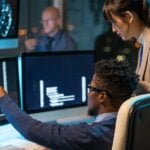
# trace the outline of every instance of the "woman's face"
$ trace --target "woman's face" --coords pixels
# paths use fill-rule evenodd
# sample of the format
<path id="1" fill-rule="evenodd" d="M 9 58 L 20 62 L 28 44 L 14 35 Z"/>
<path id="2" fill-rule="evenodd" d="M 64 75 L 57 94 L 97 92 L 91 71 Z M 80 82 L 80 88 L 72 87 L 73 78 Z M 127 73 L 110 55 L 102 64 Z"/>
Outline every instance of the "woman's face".
<path id="1" fill-rule="evenodd" d="M 111 21 L 112 27 L 112 31 L 122 38 L 122 40 L 127 41 L 125 40 L 129 40 L 134 37 L 133 29 L 132 31 L 131 29 L 132 25 L 131 24 L 127 22 L 128 21 L 124 19 L 126 18 L 123 18 L 116 16 L 112 14 L 112 17 L 113 21 Z"/>

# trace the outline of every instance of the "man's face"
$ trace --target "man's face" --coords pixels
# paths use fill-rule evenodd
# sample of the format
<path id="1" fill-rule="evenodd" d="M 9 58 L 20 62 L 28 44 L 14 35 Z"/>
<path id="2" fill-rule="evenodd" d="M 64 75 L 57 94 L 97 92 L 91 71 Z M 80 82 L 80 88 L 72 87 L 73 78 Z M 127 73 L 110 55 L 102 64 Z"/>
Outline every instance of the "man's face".
<path id="1" fill-rule="evenodd" d="M 42 21 L 43 29 L 45 34 L 50 34 L 54 32 L 59 28 L 60 22 L 60 18 L 53 12 L 49 11 L 45 11 L 44 13 L 43 11 L 42 17 Z"/>
<path id="2" fill-rule="evenodd" d="M 99 113 L 100 107 L 99 98 L 99 94 L 101 94 L 95 91 L 91 89 L 93 88 L 89 89 L 88 98 L 88 114 L 92 116 L 94 115 L 98 115 Z M 97 86 L 96 81 L 96 76 L 94 73 L 92 80 L 90 84 L 90 88 L 91 87 L 99 89 Z"/>

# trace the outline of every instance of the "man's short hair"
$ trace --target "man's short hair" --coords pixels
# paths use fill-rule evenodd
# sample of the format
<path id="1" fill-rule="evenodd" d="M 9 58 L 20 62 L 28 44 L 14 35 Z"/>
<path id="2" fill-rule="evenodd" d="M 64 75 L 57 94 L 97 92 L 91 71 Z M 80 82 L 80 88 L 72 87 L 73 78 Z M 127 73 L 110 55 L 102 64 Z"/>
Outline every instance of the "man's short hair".
<path id="1" fill-rule="evenodd" d="M 134 90 L 136 89 L 138 81 L 138 77 L 133 70 L 129 67 L 129 63 L 126 61 L 119 61 L 115 59 L 111 59 L 109 60 L 102 60 L 96 63 L 95 66 L 95 74 L 100 86 L 103 86 L 99 88 L 101 88 L 107 91 L 109 94 L 113 104 L 114 105 L 117 107 L 121 105 L 124 101 L 130 98 Z"/>
<path id="2" fill-rule="evenodd" d="M 43 11 L 43 14 L 45 12 L 49 12 L 53 14 L 56 18 L 60 18 L 61 16 L 60 10 L 56 7 L 52 6 L 48 6 L 50 7 L 46 7 Z"/>

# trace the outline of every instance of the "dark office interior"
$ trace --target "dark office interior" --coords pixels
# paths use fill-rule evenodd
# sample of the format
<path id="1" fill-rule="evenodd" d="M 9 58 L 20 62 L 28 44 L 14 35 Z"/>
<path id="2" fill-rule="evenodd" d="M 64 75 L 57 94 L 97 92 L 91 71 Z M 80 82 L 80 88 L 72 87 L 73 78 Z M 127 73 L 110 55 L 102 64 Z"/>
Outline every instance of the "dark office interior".
<path id="1" fill-rule="evenodd" d="M 144 83 L 139 84 L 139 80 L 135 73 L 136 68 L 141 65 L 138 59 L 140 55 L 144 55 L 142 47 L 138 40 L 133 39 L 127 40 L 122 40 L 113 30 L 113 23 L 105 18 L 103 12 L 104 3 L 110 0 L 0 0 L 0 150 L 51 150 L 55 149 L 68 150 L 100 150 L 99 143 L 106 150 L 110 150 L 113 144 L 113 150 L 148 150 L 147 140 L 138 137 L 145 135 L 148 137 L 147 130 L 150 131 L 146 121 L 150 122 L 147 114 L 150 113 L 150 96 L 145 88 Z M 117 100 L 125 95 L 127 99 L 131 98 L 119 112 L 119 108 L 125 99 L 117 104 Z M 51 36 L 47 26 L 55 28 L 58 33 Z M 145 145 L 146 149 L 139 145 L 140 149 L 135 149 L 138 147 L 134 143 L 140 143 L 139 138 Z M 122 149 L 123 143 L 131 144 L 132 148 Z M 106 123 L 99 124 L 99 128 L 96 126 L 103 118 Z M 114 144 L 112 141 L 115 127 L 117 132 L 114 137 Z M 49 19 L 45 18 L 51 10 L 52 11 Z M 100 108 L 96 105 L 100 105 L 102 112 L 97 110 Z M 117 114 L 118 116 L 117 125 L 115 125 Z M 146 92 L 140 97 L 141 91 Z M 96 117 L 99 113 L 103 117 Z M 144 64 L 149 64 L 148 59 Z M 108 106 L 107 110 L 102 106 Z M 140 94 L 135 93 L 136 89 Z M 94 103 L 89 101 L 94 99 Z M 130 115 L 130 121 L 127 120 Z M 122 135 L 128 131 L 128 134 Z M 122 138 L 119 139 L 120 133 Z M 106 139 L 109 135 L 111 138 Z M 102 138 L 98 137 L 102 134 Z M 92 144 L 89 144 L 90 139 Z M 127 60 L 129 64 L 125 63 Z M 90 107 L 93 107 L 93 111 Z"/>

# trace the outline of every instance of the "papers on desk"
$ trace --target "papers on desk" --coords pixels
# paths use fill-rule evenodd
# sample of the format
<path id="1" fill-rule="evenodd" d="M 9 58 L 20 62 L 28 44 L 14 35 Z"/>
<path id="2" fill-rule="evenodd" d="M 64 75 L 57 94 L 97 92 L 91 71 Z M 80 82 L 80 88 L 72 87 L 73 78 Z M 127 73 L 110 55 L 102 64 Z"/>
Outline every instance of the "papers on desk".
<path id="1" fill-rule="evenodd" d="M 5 146 L 1 148 L 0 149 L 1 150 L 24 150 L 24 149 L 11 145 L 7 145 L 9 146 Z"/>
<path id="2" fill-rule="evenodd" d="M 11 140 L 1 143 L 0 144 L 0 150 L 51 150 L 49 149 L 44 147 L 32 142 L 28 141 L 24 139 L 16 139 L 18 138 Z"/>
<path id="3" fill-rule="evenodd" d="M 12 125 L 9 124 L 7 125 L 0 126 L 0 150 L 51 150 L 49 149 L 48 149 L 35 143 L 31 142 L 27 140 L 19 134 L 20 133 L 16 131 L 12 126 Z"/>

